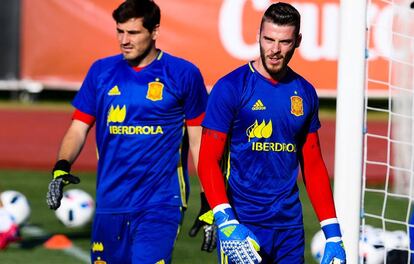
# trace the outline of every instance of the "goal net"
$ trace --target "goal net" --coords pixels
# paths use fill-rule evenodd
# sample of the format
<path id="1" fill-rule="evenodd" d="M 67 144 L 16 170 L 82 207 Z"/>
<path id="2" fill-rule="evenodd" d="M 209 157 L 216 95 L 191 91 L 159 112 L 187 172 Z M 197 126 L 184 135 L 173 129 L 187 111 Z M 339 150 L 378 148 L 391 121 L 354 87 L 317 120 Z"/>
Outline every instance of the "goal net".
<path id="1" fill-rule="evenodd" d="M 362 230 L 368 225 L 376 227 L 384 234 L 401 234 L 393 236 L 384 236 L 381 241 L 384 253 L 380 263 L 401 263 L 392 258 L 392 253 L 400 258 L 406 259 L 406 263 L 410 263 L 411 259 L 408 236 L 410 227 L 410 218 L 413 210 L 414 186 L 414 124 L 413 120 L 414 106 L 414 18 L 414 4 L 412 0 L 370 0 L 367 7 L 367 53 L 365 87 L 364 143 L 362 201 Z M 366 234 L 361 234 L 363 239 Z"/>

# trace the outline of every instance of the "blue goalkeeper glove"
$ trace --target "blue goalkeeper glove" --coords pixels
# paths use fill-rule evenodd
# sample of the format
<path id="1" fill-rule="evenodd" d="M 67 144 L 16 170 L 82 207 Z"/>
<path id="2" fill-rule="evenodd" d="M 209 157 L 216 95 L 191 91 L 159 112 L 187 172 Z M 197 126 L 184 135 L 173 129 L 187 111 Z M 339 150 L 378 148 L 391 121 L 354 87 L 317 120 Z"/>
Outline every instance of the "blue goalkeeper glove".
<path id="1" fill-rule="evenodd" d="M 341 237 L 341 233 L 339 224 L 336 218 L 331 218 L 333 219 L 328 219 L 321 222 L 321 226 L 325 236 L 326 241 L 323 258 L 322 259 L 321 264 L 330 264 L 332 263 L 337 264 L 342 264 L 346 263 L 346 256 L 343 244 Z"/>
<path id="2" fill-rule="evenodd" d="M 62 196 L 63 198 L 63 187 L 71 183 L 73 184 L 77 184 L 81 181 L 79 178 L 71 174 L 70 175 L 71 164 L 66 160 L 59 160 L 55 165 L 52 173 L 53 177 L 52 181 L 49 183 L 48 190 L 46 198 L 46 201 L 50 209 L 55 210 L 60 207 Z"/>
<path id="3" fill-rule="evenodd" d="M 254 234 L 246 227 L 237 221 L 230 204 L 222 204 L 217 206 L 213 209 L 215 221 L 219 229 L 218 232 L 220 247 L 224 254 L 229 258 L 232 263 L 249 264 L 253 264 L 260 263 L 262 259 L 258 253 L 260 247 Z"/>

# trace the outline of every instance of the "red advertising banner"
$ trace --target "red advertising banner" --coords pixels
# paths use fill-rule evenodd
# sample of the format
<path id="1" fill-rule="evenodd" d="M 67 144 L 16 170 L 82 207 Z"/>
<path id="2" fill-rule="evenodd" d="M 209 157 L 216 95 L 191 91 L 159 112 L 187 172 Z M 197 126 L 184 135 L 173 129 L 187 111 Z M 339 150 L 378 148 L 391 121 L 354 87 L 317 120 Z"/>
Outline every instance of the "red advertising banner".
<path id="1" fill-rule="evenodd" d="M 22 0 L 21 78 L 39 81 L 54 86 L 78 88 L 92 62 L 99 58 L 119 53 L 114 22 L 110 13 L 123 1 L 119 0 L 44 0 L 40 1 L 30 0 Z M 210 87 L 222 76 L 242 64 L 257 57 L 259 52 L 257 37 L 261 16 L 271 0 L 157 0 L 162 12 L 160 37 L 157 43 L 158 48 L 191 61 L 199 67 L 205 79 L 206 84 Z M 339 1 L 319 0 L 304 0 L 302 1 L 288 1 L 299 9 L 302 15 L 302 28 L 303 40 L 290 65 L 311 82 L 322 96 L 332 96 L 336 95 L 338 46 Z M 370 12 L 369 19 L 384 23 L 392 19 L 389 10 L 375 5 Z M 384 45 L 384 33 L 373 31 L 369 47 L 382 53 L 391 48 Z M 369 69 L 380 73 L 386 71 L 387 63 L 378 56 L 373 58 L 374 66 Z"/>

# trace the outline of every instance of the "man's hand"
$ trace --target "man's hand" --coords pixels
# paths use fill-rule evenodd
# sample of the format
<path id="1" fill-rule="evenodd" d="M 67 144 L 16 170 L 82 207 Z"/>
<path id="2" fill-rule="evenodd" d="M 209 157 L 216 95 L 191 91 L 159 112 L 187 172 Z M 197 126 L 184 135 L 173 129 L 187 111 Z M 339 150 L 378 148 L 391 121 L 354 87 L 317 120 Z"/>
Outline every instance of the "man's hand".
<path id="1" fill-rule="evenodd" d="M 200 192 L 200 198 L 201 204 L 199 214 L 195 220 L 193 225 L 189 232 L 189 236 L 195 237 L 201 228 L 203 228 L 204 234 L 203 240 L 201 248 L 202 251 L 212 252 L 216 248 L 217 234 L 217 226 L 213 224 L 214 220 L 213 213 L 208 204 L 205 196 L 204 192 Z"/>
<path id="2" fill-rule="evenodd" d="M 228 204 L 222 204 L 215 207 L 213 211 L 216 223 L 219 229 L 219 237 L 220 247 L 224 254 L 229 258 L 232 263 L 249 264 L 255 264 L 260 263 L 262 259 L 258 253 L 260 247 L 254 234 L 246 227 L 237 221 L 230 205 Z"/>
<path id="3" fill-rule="evenodd" d="M 325 246 L 324 255 L 322 259 L 321 264 L 332 264 L 330 263 L 337 264 L 342 264 L 346 263 L 346 259 L 345 252 L 343 247 L 343 243 L 344 242 L 341 241 L 337 242 L 327 242 Z"/>
<path id="4" fill-rule="evenodd" d="M 73 184 L 77 184 L 81 181 L 79 178 L 71 174 L 70 173 L 71 164 L 66 160 L 59 160 L 55 165 L 52 173 L 53 177 L 52 181 L 49 183 L 46 201 L 50 209 L 55 210 L 60 207 L 61 200 L 63 195 L 63 187 L 71 183 Z"/>
<path id="5" fill-rule="evenodd" d="M 323 257 L 320 264 L 332 264 L 330 263 L 338 264 L 342 264 L 346 263 L 346 255 L 341 237 L 341 233 L 339 224 L 336 218 L 331 218 L 333 219 L 328 219 L 321 222 L 322 229 L 325 235 L 326 243 Z"/>

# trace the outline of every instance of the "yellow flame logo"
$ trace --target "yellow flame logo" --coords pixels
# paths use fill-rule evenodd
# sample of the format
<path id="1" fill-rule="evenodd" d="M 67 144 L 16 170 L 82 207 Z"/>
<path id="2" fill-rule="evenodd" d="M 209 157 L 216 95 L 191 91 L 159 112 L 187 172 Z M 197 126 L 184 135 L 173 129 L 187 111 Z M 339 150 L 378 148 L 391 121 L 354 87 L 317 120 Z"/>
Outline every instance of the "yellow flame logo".
<path id="1" fill-rule="evenodd" d="M 249 141 L 253 138 L 269 138 L 272 134 L 272 122 L 270 119 L 269 121 L 266 125 L 266 123 L 264 120 L 259 124 L 257 120 L 255 120 L 254 124 L 248 127 L 246 131 Z"/>
<path id="2" fill-rule="evenodd" d="M 107 123 L 107 124 L 111 123 L 109 122 L 120 123 L 124 121 L 126 116 L 126 108 L 125 104 L 121 109 L 119 105 L 114 108 L 114 107 L 112 104 L 108 112 Z"/>
<path id="3" fill-rule="evenodd" d="M 99 242 L 93 242 L 92 245 L 92 251 L 95 252 L 103 252 L 104 248 L 103 243 Z"/>

